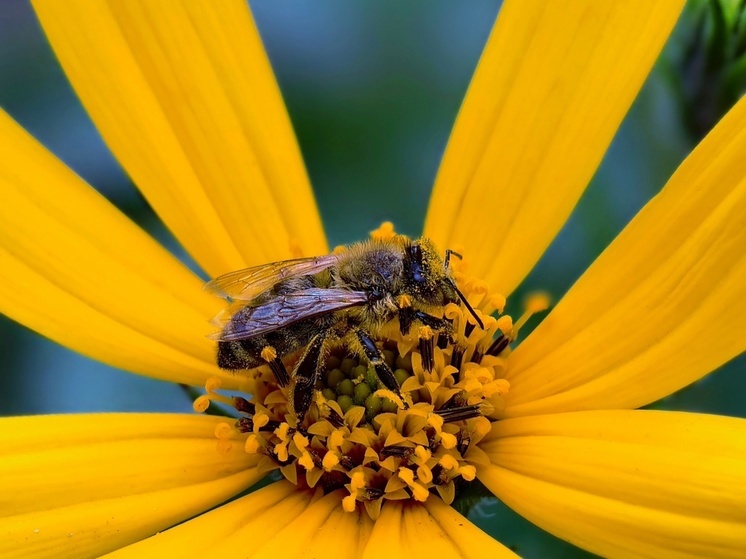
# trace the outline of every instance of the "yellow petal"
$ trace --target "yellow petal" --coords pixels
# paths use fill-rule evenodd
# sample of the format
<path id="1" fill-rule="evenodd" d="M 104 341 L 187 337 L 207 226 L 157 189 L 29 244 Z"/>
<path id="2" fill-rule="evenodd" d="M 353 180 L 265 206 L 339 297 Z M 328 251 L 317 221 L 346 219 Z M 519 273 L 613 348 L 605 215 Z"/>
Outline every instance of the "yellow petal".
<path id="1" fill-rule="evenodd" d="M 424 505 L 387 501 L 379 518 L 375 523 L 369 544 L 365 551 L 363 559 L 373 559 L 384 556 L 393 557 L 436 558 L 517 558 L 518 556 L 483 532 L 467 519 L 435 497 L 431 496 Z"/>
<path id="2" fill-rule="evenodd" d="M 717 559 L 743 557 L 746 542 L 746 420 L 727 417 L 656 411 L 592 411 L 508 419 L 495 424 L 487 442 L 480 443 L 494 464 L 479 468 L 479 478 L 495 495 L 519 513 L 547 531 L 604 557 L 699 558 Z"/>
<path id="3" fill-rule="evenodd" d="M 215 344 L 204 337 L 212 330 L 208 322 L 222 306 L 222 301 L 202 291 L 202 282 L 165 250 L 49 153 L 4 113 L 0 111 L 0 189 L 3 199 L 0 209 L 0 311 L 42 334 L 79 352 L 114 366 L 159 378 L 201 385 L 209 375 L 221 375 L 226 386 L 238 387 L 241 377 L 218 371 L 214 363 Z"/>
<path id="4" fill-rule="evenodd" d="M 107 555 L 107 559 L 139 559 L 145 557 L 218 557 L 224 559 L 244 559 L 265 540 L 302 515 L 309 505 L 313 492 L 299 491 L 297 487 L 285 481 L 281 481 L 218 508 L 180 525 Z"/>
<path id="5" fill-rule="evenodd" d="M 301 515 L 289 522 L 282 524 L 282 530 L 278 531 L 265 541 L 259 540 L 256 550 L 249 556 L 253 558 L 275 559 L 279 557 L 307 557 L 311 558 L 322 557 L 326 559 L 360 557 L 368 542 L 376 542 L 370 538 L 374 522 L 364 513 L 359 510 L 349 513 L 344 511 L 341 502 L 343 491 L 337 491 L 314 501 Z"/>
<path id="6" fill-rule="evenodd" d="M 241 0 L 227 0 L 218 2 L 142 1 L 123 2 L 38 0 L 33 3 L 48 38 L 75 90 L 109 146 L 159 215 L 196 260 L 213 276 L 249 265 L 291 257 L 291 242 L 306 256 L 326 252 L 326 243 L 299 150 L 274 77 L 246 3 Z"/>
<path id="7" fill-rule="evenodd" d="M 506 398 L 506 415 L 513 416 L 583 409 L 634 408 L 652 402 L 690 383 L 743 352 L 746 347 L 746 145 L 746 99 L 739 102 L 683 163 L 664 188 L 636 217 L 578 281 L 548 317 L 510 357 L 506 375 L 512 386 Z"/>
<path id="8" fill-rule="evenodd" d="M 248 487 L 261 477 L 239 442 L 218 441 L 214 433 L 216 426 L 226 419 L 208 416 L 142 414 L 107 414 L 10 418 L 0 419 L 0 528 L 0 556 L 10 558 L 94 557 L 148 536 L 224 501 Z"/>
<path id="9" fill-rule="evenodd" d="M 492 289 L 507 296 L 529 272 L 564 223 L 585 188 L 674 25 L 683 4 L 681 0 L 613 2 L 590 0 L 567 2 L 509 0 L 504 3 L 475 74 L 457 120 L 437 178 L 424 231 L 443 248 L 462 248 L 472 264 L 470 271 L 488 281 Z"/>
<path id="10" fill-rule="evenodd" d="M 461 557 L 478 559 L 484 557 L 489 557 L 495 559 L 517 559 L 518 555 L 492 538 L 451 507 L 438 498 L 432 497 L 425 502 L 424 507 L 430 515 L 447 534 L 461 553 Z"/>

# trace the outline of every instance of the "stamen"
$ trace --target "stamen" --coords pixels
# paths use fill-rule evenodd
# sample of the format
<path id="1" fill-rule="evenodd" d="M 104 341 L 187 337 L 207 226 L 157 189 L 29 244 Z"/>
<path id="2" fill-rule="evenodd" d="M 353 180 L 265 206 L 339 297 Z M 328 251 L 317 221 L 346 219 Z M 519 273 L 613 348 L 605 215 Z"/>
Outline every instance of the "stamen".
<path id="1" fill-rule="evenodd" d="M 449 343 L 448 334 L 443 331 L 438 334 L 437 345 L 437 347 L 441 349 L 446 349 Z"/>
<path id="2" fill-rule="evenodd" d="M 436 413 L 442 417 L 445 422 L 452 422 L 465 420 L 487 415 L 493 411 L 485 409 L 486 403 L 481 403 L 479 404 L 466 406 L 444 410 L 436 410 Z"/>
<path id="3" fill-rule="evenodd" d="M 502 334 L 494 340 L 485 353 L 487 355 L 497 356 L 508 347 L 510 341 L 508 337 Z"/>
<path id="4" fill-rule="evenodd" d="M 539 291 L 528 296 L 524 302 L 524 306 L 525 310 L 523 315 L 519 319 L 513 326 L 513 340 L 517 335 L 518 331 L 528 320 L 532 315 L 545 310 L 550 306 L 550 299 L 548 294 Z"/>
<path id="5" fill-rule="evenodd" d="M 455 345 L 453 349 L 451 356 L 451 360 L 450 364 L 457 369 L 460 369 L 461 367 L 464 354 L 464 348 L 459 345 Z"/>
<path id="6" fill-rule="evenodd" d="M 277 355 L 276 349 L 271 346 L 265 346 L 261 352 L 262 359 L 267 362 L 272 372 L 280 385 L 280 386 L 284 387 L 288 385 L 290 378 L 283 362 Z"/>
<path id="7" fill-rule="evenodd" d="M 419 348 L 422 359 L 423 367 L 427 372 L 431 372 L 434 366 L 434 334 L 432 329 L 427 326 L 422 326 L 419 331 Z"/>

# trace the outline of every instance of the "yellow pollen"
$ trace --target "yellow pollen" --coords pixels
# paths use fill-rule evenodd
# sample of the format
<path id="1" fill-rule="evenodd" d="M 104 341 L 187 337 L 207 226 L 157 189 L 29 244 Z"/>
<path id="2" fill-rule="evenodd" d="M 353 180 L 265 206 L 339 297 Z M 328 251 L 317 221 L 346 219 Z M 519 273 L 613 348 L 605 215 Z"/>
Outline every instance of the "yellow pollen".
<path id="1" fill-rule="evenodd" d="M 428 489 L 419 483 L 416 482 L 408 486 L 413 494 L 413 496 L 417 501 L 424 502 L 426 501 L 429 495 Z"/>
<path id="2" fill-rule="evenodd" d="M 283 423 L 275 430 L 275 434 L 283 441 L 286 441 L 288 437 L 288 432 L 290 428 L 289 424 L 285 423 Z"/>
<path id="3" fill-rule="evenodd" d="M 383 222 L 378 229 L 370 232 L 370 235 L 373 240 L 378 240 L 378 241 L 391 239 L 396 236 L 393 223 L 391 222 Z"/>
<path id="4" fill-rule="evenodd" d="M 363 488 L 365 485 L 365 476 L 362 471 L 358 471 L 353 473 L 350 481 L 351 487 L 357 490 Z"/>
<path id="5" fill-rule="evenodd" d="M 541 292 L 529 294 L 525 302 L 524 306 L 527 312 L 536 313 L 547 310 L 551 302 L 551 298 L 547 293 Z"/>
<path id="6" fill-rule="evenodd" d="M 397 475 L 401 480 L 410 485 L 414 483 L 414 472 L 406 468 L 400 468 Z"/>
<path id="7" fill-rule="evenodd" d="M 500 317 L 497 321 L 497 326 L 504 335 L 508 336 L 512 333 L 513 329 L 513 324 L 512 319 L 509 315 L 505 315 Z"/>
<path id="8" fill-rule="evenodd" d="M 350 513 L 355 511 L 357 502 L 354 495 L 349 495 L 343 498 L 342 502 L 343 508 L 346 512 Z"/>
<path id="9" fill-rule="evenodd" d="M 433 478 L 431 469 L 424 465 L 417 467 L 417 475 L 420 480 L 424 483 L 428 483 L 432 482 Z"/>
<path id="10" fill-rule="evenodd" d="M 302 466 L 308 471 L 312 470 L 315 466 L 312 458 L 309 453 L 304 451 L 302 455 L 298 460 L 298 463 Z"/>
<path id="11" fill-rule="evenodd" d="M 420 460 L 424 462 L 430 459 L 432 455 L 431 451 L 422 446 L 417 446 L 415 450 L 415 454 Z"/>
<path id="12" fill-rule="evenodd" d="M 458 462 L 451 454 L 446 454 L 441 457 L 438 463 L 446 470 L 451 470 L 456 469 L 460 466 Z"/>
<path id="13" fill-rule="evenodd" d="M 264 361 L 269 362 L 273 361 L 277 357 L 277 353 L 274 347 L 270 346 L 265 346 L 261 351 L 261 357 Z"/>
<path id="14" fill-rule="evenodd" d="M 449 450 L 455 448 L 457 444 L 457 440 L 455 436 L 451 434 L 443 431 L 440 435 L 441 439 L 441 443 L 443 444 L 443 447 Z"/>
<path id="15" fill-rule="evenodd" d="M 334 430 L 330 435 L 328 439 L 328 444 L 330 448 L 337 449 L 342 446 L 345 440 L 345 434 L 340 430 Z"/>
<path id="16" fill-rule="evenodd" d="M 476 468 L 471 465 L 465 465 L 458 469 L 458 473 L 467 481 L 473 481 L 476 477 Z"/>
<path id="17" fill-rule="evenodd" d="M 309 442 L 307 438 L 300 434 L 301 433 L 296 432 L 293 437 L 293 441 L 298 448 L 302 450 L 306 448 L 309 444 Z"/>
<path id="18" fill-rule="evenodd" d="M 253 425 L 254 423 L 254 433 L 258 433 L 260 429 L 269 423 L 269 418 L 264 412 L 259 412 L 254 415 Z"/>
<path id="19" fill-rule="evenodd" d="M 338 465 L 340 461 L 338 456 L 333 452 L 327 452 L 324 457 L 322 461 L 322 465 L 324 470 L 329 471 Z"/>
<path id="20" fill-rule="evenodd" d="M 434 333 L 431 327 L 427 326 L 422 326 L 419 330 L 418 335 L 419 339 L 429 340 L 433 338 L 434 337 Z"/>
<path id="21" fill-rule="evenodd" d="M 428 424 L 434 428 L 439 434 L 441 430 L 444 423 L 444 421 L 442 417 L 436 414 L 429 414 L 427 418 Z"/>
<path id="22" fill-rule="evenodd" d="M 260 446 L 259 439 L 256 435 L 252 434 L 246 439 L 245 446 L 245 451 L 249 454 L 256 454 L 259 450 Z"/>
<path id="23" fill-rule="evenodd" d="M 507 302 L 505 297 L 499 294 L 495 294 L 488 298 L 487 303 L 483 305 L 483 309 L 482 309 L 485 314 L 491 314 L 496 311 L 501 314 L 503 313 L 505 306 Z"/>
<path id="24" fill-rule="evenodd" d="M 412 301 L 410 296 L 406 294 L 401 294 L 397 299 L 397 304 L 399 308 L 404 308 L 411 307 L 412 305 Z"/>
<path id="25" fill-rule="evenodd" d="M 393 392 L 389 390 L 385 389 L 380 389 L 373 393 L 374 395 L 391 400 L 392 402 L 396 404 L 399 409 L 405 409 L 404 402 Z"/>
<path id="26" fill-rule="evenodd" d="M 529 319 L 534 314 L 545 310 L 549 307 L 550 301 L 549 296 L 545 293 L 540 292 L 529 295 L 524 302 L 524 306 L 525 310 L 523 315 L 516 322 L 513 327 L 513 337 L 515 337 L 518 331 Z"/>
<path id="27" fill-rule="evenodd" d="M 275 446 L 275 453 L 279 460 L 283 462 L 287 461 L 289 457 L 288 446 L 289 440 Z"/>

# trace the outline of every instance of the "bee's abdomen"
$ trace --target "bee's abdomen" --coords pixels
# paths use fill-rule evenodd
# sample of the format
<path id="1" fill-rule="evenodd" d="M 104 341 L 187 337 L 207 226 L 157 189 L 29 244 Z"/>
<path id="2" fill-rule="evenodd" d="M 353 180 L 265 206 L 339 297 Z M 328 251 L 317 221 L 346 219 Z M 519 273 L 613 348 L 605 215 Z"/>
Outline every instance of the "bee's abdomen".
<path id="1" fill-rule="evenodd" d="M 218 341 L 217 363 L 220 368 L 230 370 L 238 370 L 255 368 L 266 363 L 261 357 L 262 350 L 269 346 L 273 348 L 281 358 L 307 345 L 314 335 L 329 328 L 335 319 L 330 315 L 311 319 L 302 320 L 265 334 L 242 340 L 234 341 Z"/>
<path id="2" fill-rule="evenodd" d="M 255 343 L 251 340 L 240 340 L 242 341 L 220 342 L 218 344 L 217 365 L 222 369 L 233 370 L 250 369 L 260 366 L 263 362 L 259 355 L 261 349 L 257 352 Z"/>

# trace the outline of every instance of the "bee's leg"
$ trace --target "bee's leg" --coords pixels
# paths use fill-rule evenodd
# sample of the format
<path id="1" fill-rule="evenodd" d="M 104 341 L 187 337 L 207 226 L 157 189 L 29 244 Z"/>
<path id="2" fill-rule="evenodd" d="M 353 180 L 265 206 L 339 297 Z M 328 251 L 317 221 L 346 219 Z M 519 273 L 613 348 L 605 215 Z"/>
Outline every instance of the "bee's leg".
<path id="1" fill-rule="evenodd" d="M 445 338 L 442 347 L 446 347 L 451 331 L 451 321 L 445 318 L 441 318 L 430 315 L 422 311 L 409 308 L 400 309 L 399 317 L 400 321 L 400 331 L 405 336 L 415 321 L 423 325 L 439 331 L 438 341 L 438 345 L 441 346 L 441 337 Z M 431 335 L 428 337 L 420 337 L 419 343 L 423 366 L 426 371 L 431 372 L 434 366 L 434 358 L 435 338 Z"/>
<path id="2" fill-rule="evenodd" d="M 361 345 L 363 352 L 373 367 L 379 379 L 385 387 L 393 392 L 401 398 L 400 388 L 392 370 L 386 363 L 383 355 L 376 345 L 368 333 L 360 329 L 356 329 L 355 333 Z"/>
<path id="3" fill-rule="evenodd" d="M 300 423 L 309 409 L 313 400 L 315 386 L 321 372 L 323 349 L 327 336 L 325 332 L 313 337 L 305 350 L 294 371 L 290 403 Z"/>
<path id="4" fill-rule="evenodd" d="M 448 319 L 436 317 L 419 310 L 414 309 L 410 307 L 400 308 L 399 315 L 400 331 L 402 335 L 407 335 L 415 321 L 439 331 L 450 331 L 451 322 Z"/>

